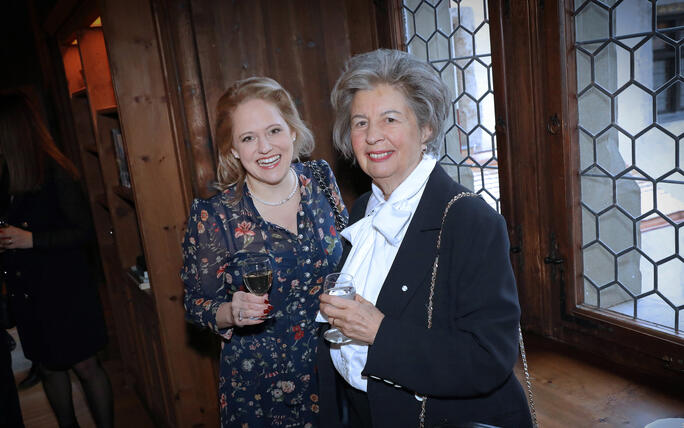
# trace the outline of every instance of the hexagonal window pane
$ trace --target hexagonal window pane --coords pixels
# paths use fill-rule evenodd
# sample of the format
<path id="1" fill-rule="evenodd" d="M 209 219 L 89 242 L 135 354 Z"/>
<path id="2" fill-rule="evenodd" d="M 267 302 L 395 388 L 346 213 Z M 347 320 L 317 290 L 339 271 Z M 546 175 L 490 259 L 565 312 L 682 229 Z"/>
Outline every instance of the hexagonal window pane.
<path id="1" fill-rule="evenodd" d="M 474 53 L 473 36 L 462 28 L 457 29 L 452 37 L 453 53 L 454 58 L 467 58 L 472 57 Z"/>
<path id="2" fill-rule="evenodd" d="M 640 268 L 640 264 L 642 258 L 638 251 L 632 250 L 620 256 L 617 261 L 618 267 L 618 282 L 621 284 L 635 296 L 641 294 L 644 290 L 643 286 L 645 281 L 644 278 L 644 274 Z M 651 271 L 651 283 L 653 275 Z"/>
<path id="3" fill-rule="evenodd" d="M 585 278 L 584 281 L 584 303 L 589 305 L 596 306 L 598 305 L 598 291 L 596 287 L 590 282 Z"/>
<path id="4" fill-rule="evenodd" d="M 427 50 L 426 43 L 418 37 L 414 37 L 408 45 L 408 52 L 420 59 L 427 60 Z"/>
<path id="5" fill-rule="evenodd" d="M 477 102 L 466 94 L 463 94 L 457 102 L 458 118 L 459 125 L 467 132 L 470 132 L 478 123 L 477 106 Z"/>
<path id="6" fill-rule="evenodd" d="M 609 43 L 595 54 L 595 79 L 597 83 L 610 92 L 614 92 L 625 84 L 630 79 L 629 72 L 630 56 L 628 51 L 622 47 L 614 43 Z"/>
<path id="7" fill-rule="evenodd" d="M 435 13 L 433 8 L 427 3 L 423 3 L 414 14 L 415 16 L 416 33 L 426 40 L 434 33 L 436 29 L 435 22 Z"/>
<path id="8" fill-rule="evenodd" d="M 449 48 L 449 43 L 448 39 L 439 33 L 434 33 L 428 41 L 427 45 L 428 49 L 428 57 L 430 61 L 434 61 L 442 59 L 449 59 L 450 55 Z"/>
<path id="9" fill-rule="evenodd" d="M 675 167 L 675 143 L 673 139 L 657 128 L 653 128 L 635 140 L 635 159 L 637 167 L 653 178 L 657 178 L 670 171 Z"/>
<path id="10" fill-rule="evenodd" d="M 451 35 L 453 30 L 452 17 L 450 13 L 449 6 L 449 1 L 443 0 L 436 7 L 437 28 L 447 36 Z M 433 2 L 434 5 L 438 2 Z"/>
<path id="11" fill-rule="evenodd" d="M 616 186 L 616 192 L 617 204 L 626 211 L 635 219 L 654 209 L 653 194 L 653 183 L 636 171 L 632 170 L 622 178 L 617 181 Z"/>
<path id="12" fill-rule="evenodd" d="M 405 34 L 407 35 L 411 35 L 415 34 L 415 26 L 414 17 L 413 13 L 409 11 L 405 8 L 404 10 L 405 14 L 405 20 L 404 18 L 405 28 Z"/>
<path id="13" fill-rule="evenodd" d="M 626 303 L 633 304 L 633 298 L 629 295 L 630 294 L 617 284 L 614 284 L 600 290 L 600 308 L 611 308 L 617 305 Z"/>
<path id="14" fill-rule="evenodd" d="M 604 247 L 598 244 L 593 244 L 583 251 L 584 275 L 593 281 L 596 285 L 600 287 L 609 283 L 615 281 L 614 272 L 615 258 Z"/>
<path id="15" fill-rule="evenodd" d="M 675 306 L 680 306 L 684 305 L 684 262 L 678 259 L 674 259 L 657 266 L 658 278 L 658 289 L 661 293 L 669 302 Z"/>
<path id="16" fill-rule="evenodd" d="M 492 149 L 492 136 L 481 127 L 477 127 L 473 132 L 469 134 L 469 153 L 481 164 L 488 158 L 488 154 Z M 484 158 L 479 154 L 484 153 Z"/>
<path id="17" fill-rule="evenodd" d="M 677 81 L 667 87 L 664 91 L 659 93 L 656 98 L 657 118 L 657 122 L 670 132 L 677 136 L 681 135 L 684 131 L 684 121 L 682 115 L 682 110 L 684 110 L 684 82 Z"/>
<path id="18" fill-rule="evenodd" d="M 657 209 L 675 223 L 684 222 L 684 176 L 680 173 L 675 173 L 666 177 L 662 182 L 658 182 L 656 186 L 657 204 Z"/>
<path id="19" fill-rule="evenodd" d="M 473 61 L 464 71 L 465 83 L 465 91 L 475 99 L 479 99 L 489 90 L 489 86 L 487 68 L 482 64 L 477 61 Z"/>
<path id="20" fill-rule="evenodd" d="M 594 146 L 592 137 L 585 132 L 580 130 L 579 134 L 580 152 L 580 169 L 584 170 L 590 166 L 595 162 L 594 155 Z"/>
<path id="21" fill-rule="evenodd" d="M 403 2 L 404 6 L 410 10 L 411 12 L 415 11 L 418 6 L 421 2 L 423 0 L 404 0 Z"/>
<path id="22" fill-rule="evenodd" d="M 638 0 L 625 0 L 616 7 L 614 12 L 615 20 L 615 36 L 621 36 L 652 31 L 651 14 L 651 3 Z"/>
<path id="23" fill-rule="evenodd" d="M 610 16 L 608 10 L 592 2 L 582 9 L 575 17 L 575 27 L 576 41 L 580 43 L 593 40 L 601 39 L 605 39 L 609 37 L 609 22 Z"/>
<path id="24" fill-rule="evenodd" d="M 489 31 L 489 26 L 482 26 L 475 34 L 475 39 L 476 55 L 487 55 L 491 54 L 491 47 Z"/>
<path id="25" fill-rule="evenodd" d="M 643 253 L 647 255 L 652 260 L 657 262 L 670 256 L 675 253 L 675 228 L 671 225 L 661 216 L 657 214 L 653 214 L 640 223 L 641 235 L 641 241 L 639 246 Z"/>
<path id="26" fill-rule="evenodd" d="M 680 224 L 678 228 L 678 236 L 679 250 L 678 255 L 681 256 L 679 257 L 684 256 L 684 227 Z"/>
<path id="27" fill-rule="evenodd" d="M 440 74 L 443 80 L 448 87 L 458 91 L 458 82 L 457 84 L 459 74 L 461 71 L 456 68 L 453 64 L 447 64 L 445 68 L 441 72 Z M 457 93 L 453 95 L 458 95 Z"/>
<path id="28" fill-rule="evenodd" d="M 628 248 L 634 245 L 633 235 L 634 227 L 633 221 L 631 220 L 618 210 L 614 208 L 600 215 L 599 220 L 599 239 L 611 250 L 615 253 L 619 253 Z"/>
<path id="29" fill-rule="evenodd" d="M 680 16 L 667 11 L 662 11 L 658 10 L 656 17 L 656 24 L 657 32 L 670 39 L 676 42 L 684 38 L 684 32 L 681 28 L 682 24 Z M 661 10 L 661 7 L 657 8 Z"/>
<path id="30" fill-rule="evenodd" d="M 467 146 L 468 138 L 466 134 L 461 130 L 457 127 L 453 127 L 446 135 L 446 154 L 449 154 L 453 159 L 458 160 L 462 159 L 461 153 L 467 153 Z"/>
<path id="31" fill-rule="evenodd" d="M 583 52 L 578 50 L 576 55 L 577 75 L 578 92 L 582 92 L 591 82 L 591 60 L 590 56 Z"/>
<path id="32" fill-rule="evenodd" d="M 483 97 L 479 104 L 480 106 L 480 122 L 489 132 L 494 133 L 495 131 L 495 118 L 494 101 L 494 97 L 492 91 Z"/>
<path id="33" fill-rule="evenodd" d="M 460 17 L 460 24 L 471 32 L 475 32 L 478 27 L 485 21 L 486 13 L 486 2 L 479 0 L 463 0 L 458 3 L 458 14 Z"/>
<path id="34" fill-rule="evenodd" d="M 596 149 L 597 163 L 612 174 L 616 175 L 625 169 L 627 165 L 620 152 L 619 147 L 619 140 L 620 132 L 615 128 L 609 128 L 608 130 L 596 138 Z"/>
<path id="35" fill-rule="evenodd" d="M 583 246 L 595 240 L 597 236 L 596 231 L 596 224 L 595 222 L 596 216 L 584 207 L 581 207 L 582 217 L 582 244 Z"/>
<path id="36" fill-rule="evenodd" d="M 601 172 L 594 167 L 586 173 L 588 174 L 581 177 L 581 200 L 588 208 L 597 213 L 611 205 L 613 201 L 613 180 L 609 177 L 602 176 Z"/>
<path id="37" fill-rule="evenodd" d="M 617 124 L 624 129 L 631 135 L 637 134 L 652 123 L 652 116 L 653 112 L 652 107 L 653 101 L 651 95 L 635 85 L 631 85 L 619 93 L 616 98 L 617 120 Z"/>
<path id="38" fill-rule="evenodd" d="M 655 323 L 670 328 L 674 328 L 674 310 L 657 295 L 655 294 L 651 294 L 637 299 L 637 318 Z"/>
<path id="39" fill-rule="evenodd" d="M 674 61 L 667 60 L 670 58 L 675 59 L 676 47 L 660 38 L 654 38 L 639 48 L 635 54 L 635 76 L 641 83 L 654 90 L 659 88 L 675 77 L 675 65 Z M 654 51 L 657 47 L 658 53 L 658 57 L 654 60 Z M 658 103 L 658 108 L 661 109 L 661 103 Z M 652 85 L 647 84 L 652 81 Z"/>
<path id="40" fill-rule="evenodd" d="M 592 134 L 596 134 L 609 125 L 611 120 L 611 107 L 610 98 L 605 94 L 601 92 L 596 88 L 591 88 L 581 95 L 578 101 L 579 125 Z"/>

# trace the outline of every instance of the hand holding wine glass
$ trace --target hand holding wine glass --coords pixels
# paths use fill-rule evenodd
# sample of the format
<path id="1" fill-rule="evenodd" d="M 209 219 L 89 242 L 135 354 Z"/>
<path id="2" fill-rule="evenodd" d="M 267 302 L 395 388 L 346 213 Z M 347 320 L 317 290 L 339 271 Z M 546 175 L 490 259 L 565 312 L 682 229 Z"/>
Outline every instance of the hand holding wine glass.
<path id="1" fill-rule="evenodd" d="M 324 282 L 323 293 L 331 296 L 340 297 L 349 300 L 353 300 L 356 293 L 352 275 L 344 273 L 333 273 L 327 275 Z M 331 343 L 342 344 L 351 342 L 351 339 L 345 336 L 338 328 L 334 327 L 334 317 L 331 321 L 333 327 L 324 332 L 323 337 Z"/>
<path id="2" fill-rule="evenodd" d="M 241 267 L 243 282 L 246 287 L 253 295 L 260 296 L 266 295 L 270 289 L 273 278 L 273 271 L 269 255 L 255 255 L 242 260 Z M 248 315 L 238 311 L 238 320 L 241 321 L 241 318 L 249 316 L 250 319 L 266 319 L 274 317 L 272 313 L 258 314 L 256 315 L 252 314 Z"/>
<path id="3" fill-rule="evenodd" d="M 355 292 L 350 295 L 349 290 L 343 291 L 342 296 L 333 284 L 341 284 L 336 280 L 331 280 L 329 292 L 324 291 L 319 297 L 321 302 L 320 309 L 321 313 L 326 316 L 328 320 L 334 328 L 324 332 L 324 338 L 334 343 L 344 344 L 353 340 L 360 343 L 370 344 L 374 343 L 377 333 L 384 318 L 384 314 L 374 305 Z M 341 342 L 334 342 L 339 334 L 343 338 Z M 326 335 L 331 336 L 332 341 Z M 343 300 L 338 298 L 343 296 Z M 338 333 L 331 332 L 336 330 Z"/>

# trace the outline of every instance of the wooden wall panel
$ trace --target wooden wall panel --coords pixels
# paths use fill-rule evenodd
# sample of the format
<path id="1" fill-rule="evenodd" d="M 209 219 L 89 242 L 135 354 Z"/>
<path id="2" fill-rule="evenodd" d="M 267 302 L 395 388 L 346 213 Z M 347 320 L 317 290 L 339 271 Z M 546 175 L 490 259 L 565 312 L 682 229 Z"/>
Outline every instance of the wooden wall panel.
<path id="1" fill-rule="evenodd" d="M 156 403 L 152 407 L 158 409 L 169 408 L 175 411 L 158 416 L 163 421 L 162 425 L 182 427 L 214 425 L 218 419 L 216 389 L 211 360 L 190 347 L 182 303 L 183 297 L 183 286 L 178 273 L 182 263 L 180 244 L 187 213 L 186 185 L 178 149 L 180 143 L 172 122 L 169 99 L 152 6 L 149 2 L 136 0 L 102 0 L 100 5 L 115 90 L 119 104 L 119 116 L 126 145 L 135 202 L 155 305 L 161 356 L 168 368 L 165 374 L 171 389 L 168 394 L 159 394 L 159 401 L 166 397 L 174 403 Z M 156 327 L 143 322 L 138 327 L 155 336 Z"/>
<path id="2" fill-rule="evenodd" d="M 276 79 L 292 94 L 303 118 L 314 133 L 317 145 L 310 158 L 324 158 L 333 166 L 338 176 L 345 200 L 350 204 L 361 191 L 350 184 L 361 173 L 340 161 L 332 146 L 331 132 L 333 115 L 329 100 L 330 92 L 346 61 L 354 52 L 354 47 L 360 52 L 375 49 L 377 41 L 373 24 L 373 3 L 356 0 L 340 2 L 324 2 L 317 0 L 299 0 L 280 2 L 264 0 L 252 2 L 214 2 L 199 0 L 191 2 L 191 8 L 197 56 L 201 72 L 201 85 L 204 91 L 209 128 L 213 137 L 216 102 L 228 86 L 237 79 L 258 75 L 264 75 Z M 193 52 L 179 52 L 176 57 L 189 57 Z M 201 182 L 197 188 L 206 187 Z"/>

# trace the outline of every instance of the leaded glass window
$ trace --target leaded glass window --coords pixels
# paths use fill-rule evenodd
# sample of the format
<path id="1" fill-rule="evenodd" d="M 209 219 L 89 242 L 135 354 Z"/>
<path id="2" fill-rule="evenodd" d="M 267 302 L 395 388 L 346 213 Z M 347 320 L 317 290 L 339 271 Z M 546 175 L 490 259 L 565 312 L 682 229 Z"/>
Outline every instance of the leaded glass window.
<path id="1" fill-rule="evenodd" d="M 583 271 L 585 304 L 656 324 L 680 332 L 684 310 L 684 260 L 681 255 L 684 238 L 684 118 L 684 0 L 626 0 L 620 1 L 576 0 L 574 12 L 579 128 Z"/>
<path id="2" fill-rule="evenodd" d="M 439 73 L 452 90 L 452 106 L 440 162 L 454 179 L 482 196 L 491 206 L 500 211 L 500 200 L 495 125 L 495 120 L 488 10 L 487 0 L 403 0 L 403 14 L 407 47 L 410 53 L 429 62 Z"/>

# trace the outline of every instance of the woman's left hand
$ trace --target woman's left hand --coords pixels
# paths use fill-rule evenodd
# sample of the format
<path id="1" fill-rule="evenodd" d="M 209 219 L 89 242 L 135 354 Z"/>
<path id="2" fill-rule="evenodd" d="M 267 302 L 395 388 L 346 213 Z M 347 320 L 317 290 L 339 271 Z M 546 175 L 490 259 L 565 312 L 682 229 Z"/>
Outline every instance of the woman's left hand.
<path id="1" fill-rule="evenodd" d="M 364 343 L 373 344 L 377 333 L 383 318 L 384 314 L 371 303 L 357 294 L 353 301 L 325 294 L 319 295 L 320 303 L 320 311 L 329 318 L 328 319 L 332 326 L 337 328 L 345 335 L 350 338 Z"/>
<path id="2" fill-rule="evenodd" d="M 26 249 L 33 248 L 33 239 L 32 232 L 12 226 L 8 226 L 0 229 L 0 248 L 5 249 Z"/>

